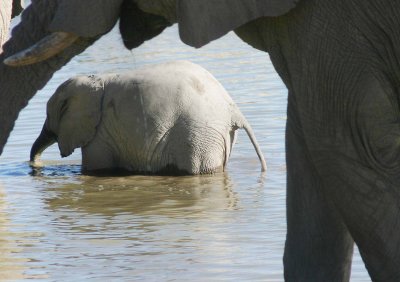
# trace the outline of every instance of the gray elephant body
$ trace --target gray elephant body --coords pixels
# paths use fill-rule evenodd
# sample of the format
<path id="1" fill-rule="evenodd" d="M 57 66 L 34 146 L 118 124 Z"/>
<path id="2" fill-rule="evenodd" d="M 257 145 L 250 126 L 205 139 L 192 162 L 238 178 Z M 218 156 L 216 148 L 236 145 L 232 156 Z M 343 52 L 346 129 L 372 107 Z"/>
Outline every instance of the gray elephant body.
<path id="1" fill-rule="evenodd" d="M 47 35 L 48 31 L 61 31 L 73 34 L 78 38 L 71 46 L 46 62 L 16 69 L 0 66 L 0 117 L 0 148 L 3 146 L 19 111 L 36 91 L 43 86 L 53 73 L 75 55 L 82 51 L 100 36 L 110 30 L 120 15 L 122 25 L 121 32 L 127 47 L 131 48 L 156 35 L 169 24 L 178 22 L 181 40 L 190 45 L 200 47 L 232 30 L 253 47 L 268 52 L 275 67 L 289 90 L 286 137 L 287 169 L 287 235 L 284 258 L 285 278 L 290 281 L 349 281 L 353 248 L 355 241 L 371 277 L 374 281 L 400 281 L 400 222 L 400 130 L 399 123 L 400 55 L 399 51 L 400 39 L 400 0 L 196 0 L 85 0 L 43 0 L 34 2 L 8 44 L 4 46 L 3 59 L 31 45 Z M 119 14 L 121 4 L 131 7 Z M 10 63 L 21 61 L 18 54 Z"/>
<path id="2" fill-rule="evenodd" d="M 195 64 L 185 61 L 177 61 L 152 66 L 123 74 L 109 74 L 97 76 L 79 76 L 69 80 L 59 87 L 48 103 L 47 117 L 42 134 L 32 147 L 31 158 L 33 162 L 50 143 L 53 135 L 57 141 L 62 156 L 69 156 L 76 147 L 82 147 L 82 165 L 84 171 L 95 171 L 109 169 L 121 169 L 138 173 L 199 174 L 223 171 L 225 167 L 235 140 L 236 129 L 244 127 L 249 133 L 264 168 L 265 164 L 251 129 L 243 115 L 220 83 L 205 69 Z"/>

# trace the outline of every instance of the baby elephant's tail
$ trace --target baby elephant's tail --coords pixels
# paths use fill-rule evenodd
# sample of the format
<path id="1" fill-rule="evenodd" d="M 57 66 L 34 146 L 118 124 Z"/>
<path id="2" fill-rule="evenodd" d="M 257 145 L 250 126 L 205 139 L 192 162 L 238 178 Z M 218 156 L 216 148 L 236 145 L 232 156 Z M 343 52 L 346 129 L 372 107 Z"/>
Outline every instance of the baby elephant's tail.
<path id="1" fill-rule="evenodd" d="M 246 119 L 237 107 L 236 115 L 235 113 L 234 118 L 234 125 L 238 128 L 244 128 L 248 136 L 252 143 L 260 161 L 261 165 L 261 171 L 264 172 L 267 170 L 267 165 L 259 145 L 255 136 L 252 128 Z"/>

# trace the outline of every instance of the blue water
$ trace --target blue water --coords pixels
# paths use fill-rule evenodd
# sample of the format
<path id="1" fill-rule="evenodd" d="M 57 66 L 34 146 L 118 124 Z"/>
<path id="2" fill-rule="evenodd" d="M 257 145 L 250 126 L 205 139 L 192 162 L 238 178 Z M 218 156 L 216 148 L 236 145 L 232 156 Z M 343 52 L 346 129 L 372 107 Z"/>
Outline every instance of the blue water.
<path id="1" fill-rule="evenodd" d="M 172 27 L 156 38 L 131 52 L 124 49 L 117 30 L 112 31 L 58 72 L 42 91 L 35 96 L 21 114 L 0 160 L 0 278 L 15 280 L 33 279 L 47 281 L 79 281 L 87 279 L 93 281 L 283 281 L 282 257 L 286 230 L 285 207 L 285 175 L 284 130 L 286 119 L 287 91 L 271 64 L 267 54 L 254 50 L 231 34 L 198 50 L 186 46 L 179 41 L 176 27 Z M 43 167 L 33 170 L 28 163 L 30 147 L 40 131 L 44 120 L 46 103 L 58 85 L 73 75 L 121 71 L 138 68 L 144 65 L 178 59 L 191 60 L 205 67 L 221 81 L 252 125 L 268 164 L 267 176 L 261 176 L 258 159 L 245 133 L 241 132 L 232 154 L 226 173 L 209 176 L 179 177 L 135 176 L 101 177 L 85 176 L 80 173 L 80 150 L 66 159 L 61 159 L 56 144 L 43 153 Z M 353 266 L 352 281 L 370 281 L 357 251 Z"/>

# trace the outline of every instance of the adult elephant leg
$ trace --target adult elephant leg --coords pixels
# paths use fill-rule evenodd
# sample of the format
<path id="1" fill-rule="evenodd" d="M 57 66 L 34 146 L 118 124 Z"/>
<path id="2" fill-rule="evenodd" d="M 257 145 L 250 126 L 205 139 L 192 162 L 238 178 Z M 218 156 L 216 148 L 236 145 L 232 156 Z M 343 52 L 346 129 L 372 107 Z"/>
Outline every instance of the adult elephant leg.
<path id="1" fill-rule="evenodd" d="M 332 202 L 325 196 L 321 181 L 310 158 L 298 117 L 294 99 L 289 95 L 288 117 L 286 133 L 287 173 L 287 234 L 284 258 L 285 281 L 349 281 L 350 271 L 354 243 L 340 216 L 332 207 Z"/>
<path id="2" fill-rule="evenodd" d="M 400 214 L 398 190 L 399 186 L 394 184 L 394 179 L 383 177 L 367 166 L 360 167 L 360 163 L 341 159 L 331 159 L 331 163 L 329 171 L 324 173 L 345 175 L 347 177 L 339 177 L 335 179 L 331 177 L 327 177 L 327 191 L 348 228 L 358 247 L 367 269 L 373 281 L 400 281 Z"/>
<path id="3" fill-rule="evenodd" d="M 326 150 L 313 151 L 313 157 L 318 166 L 318 170 L 324 180 L 326 195 L 333 201 L 334 205 L 340 214 L 359 248 L 368 271 L 373 281 L 400 281 L 400 137 L 400 114 L 396 97 L 397 91 L 384 87 L 372 76 L 367 76 L 359 82 L 365 89 L 358 88 L 361 94 L 355 103 L 356 107 L 354 117 L 351 121 L 351 131 L 346 134 L 348 140 L 343 140 Z"/>

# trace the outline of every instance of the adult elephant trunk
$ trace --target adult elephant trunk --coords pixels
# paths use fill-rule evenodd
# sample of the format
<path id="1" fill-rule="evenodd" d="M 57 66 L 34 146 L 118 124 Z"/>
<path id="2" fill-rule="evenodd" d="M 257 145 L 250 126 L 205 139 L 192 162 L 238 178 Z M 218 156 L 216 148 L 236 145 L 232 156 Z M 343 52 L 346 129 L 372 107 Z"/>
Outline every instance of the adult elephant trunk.
<path id="1" fill-rule="evenodd" d="M 46 123 L 45 123 L 39 136 L 34 143 L 31 149 L 30 156 L 30 161 L 33 163 L 38 160 L 43 151 L 56 142 L 56 138 L 55 134 L 48 130 L 47 127 Z"/>
<path id="2" fill-rule="evenodd" d="M 49 28 L 55 32 L 45 37 L 32 46 L 14 55 L 5 59 L 4 63 L 10 66 L 21 66 L 33 64 L 46 60 L 59 53 L 74 43 L 80 37 L 87 37 L 92 38 L 109 30 L 115 24 L 118 13 L 120 17 L 120 30 L 124 45 L 130 50 L 137 47 L 147 40 L 151 39 L 159 34 L 167 27 L 172 24 L 163 17 L 141 11 L 136 3 L 131 0 L 116 0 L 112 1 L 104 0 L 86 0 L 85 6 L 92 6 L 91 2 L 96 1 L 94 9 L 85 8 L 79 3 L 74 5 L 75 0 L 66 3 L 59 0 L 61 4 L 54 19 Z M 76 15 L 76 9 L 83 9 L 85 12 Z M 95 17 L 101 17 L 100 21 Z"/>
<path id="3" fill-rule="evenodd" d="M 111 8 L 107 6 L 108 14 L 105 24 L 96 23 L 83 12 L 70 7 L 76 0 L 61 1 L 47 0 L 32 0 L 32 4 L 27 8 L 23 12 L 20 24 L 13 30 L 11 39 L 3 45 L 3 52 L 0 56 L 0 155 L 2 152 L 5 144 L 21 109 L 24 108 L 36 92 L 45 86 L 55 72 L 70 61 L 74 56 L 82 52 L 102 35 L 110 30 L 115 24 L 118 18 L 120 6 L 118 0 L 114 1 L 102 0 L 91 1 L 95 7 L 101 6 L 101 2 L 113 3 L 115 12 L 110 12 Z M 45 61 L 32 65 L 17 67 L 10 67 L 3 63 L 5 59 L 13 55 L 17 52 L 27 49 L 55 31 L 63 31 L 76 34 L 73 24 L 86 26 L 80 30 L 83 34 L 73 40 L 69 46 L 59 53 Z M 82 22 L 78 22 L 65 19 L 70 15 L 79 16 L 92 23 L 90 26 Z M 91 11 L 96 10 L 96 8 L 85 7 L 85 9 Z M 73 22 L 68 26 L 63 26 L 64 22 L 68 23 Z"/>
<path id="4" fill-rule="evenodd" d="M 54 72 L 58 70 L 67 63 L 76 55 L 82 52 L 102 35 L 110 31 L 120 17 L 120 29 L 126 47 L 130 49 L 138 46 L 147 40 L 157 35 L 164 29 L 171 24 L 162 17 L 143 12 L 132 0 L 32 0 L 32 4 L 24 11 L 21 22 L 13 31 L 11 39 L 4 46 L 4 51 L 0 58 L 0 155 L 20 110 L 27 105 L 30 98 L 49 81 Z M 2 63 L 6 58 L 10 58 L 5 62 L 16 67 L 12 67 Z M 52 48 L 56 41 L 56 48 Z"/>

